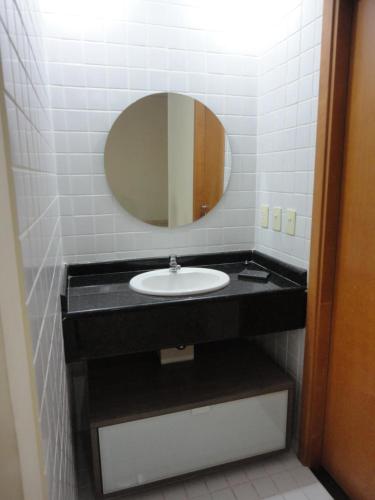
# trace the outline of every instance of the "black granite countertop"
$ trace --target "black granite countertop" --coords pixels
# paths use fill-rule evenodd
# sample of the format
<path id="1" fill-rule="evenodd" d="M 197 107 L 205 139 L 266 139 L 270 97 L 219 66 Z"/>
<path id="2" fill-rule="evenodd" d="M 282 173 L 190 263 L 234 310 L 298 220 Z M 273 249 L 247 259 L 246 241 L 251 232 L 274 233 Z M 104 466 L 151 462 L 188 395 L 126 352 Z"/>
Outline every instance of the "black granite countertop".
<path id="1" fill-rule="evenodd" d="M 141 309 L 145 307 L 159 306 L 181 303 L 218 300 L 236 296 L 243 296 L 284 291 L 285 292 L 298 289 L 306 289 L 306 271 L 289 265 L 256 251 L 247 252 L 234 252 L 178 257 L 178 263 L 184 266 L 208 267 L 226 272 L 230 277 L 229 285 L 219 290 L 212 292 L 187 296 L 173 297 L 144 295 L 131 290 L 129 286 L 130 279 L 139 273 L 155 269 L 168 267 L 168 259 L 141 259 L 94 264 L 67 265 L 65 294 L 62 298 L 63 317 L 71 318 L 119 310 L 131 310 Z M 238 275 L 244 268 L 270 271 L 270 276 L 267 282 L 261 282 L 239 279 Z"/>

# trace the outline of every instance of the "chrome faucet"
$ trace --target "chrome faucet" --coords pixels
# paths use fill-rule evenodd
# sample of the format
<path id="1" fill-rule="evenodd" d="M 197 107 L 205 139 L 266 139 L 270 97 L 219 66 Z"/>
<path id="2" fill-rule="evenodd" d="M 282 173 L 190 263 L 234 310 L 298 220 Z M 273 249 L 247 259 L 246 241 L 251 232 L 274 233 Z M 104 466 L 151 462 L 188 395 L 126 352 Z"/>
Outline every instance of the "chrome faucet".
<path id="1" fill-rule="evenodd" d="M 170 265 L 169 269 L 171 273 L 177 273 L 181 268 L 181 266 L 177 264 L 177 260 L 176 255 L 172 255 L 170 256 L 169 267 Z"/>

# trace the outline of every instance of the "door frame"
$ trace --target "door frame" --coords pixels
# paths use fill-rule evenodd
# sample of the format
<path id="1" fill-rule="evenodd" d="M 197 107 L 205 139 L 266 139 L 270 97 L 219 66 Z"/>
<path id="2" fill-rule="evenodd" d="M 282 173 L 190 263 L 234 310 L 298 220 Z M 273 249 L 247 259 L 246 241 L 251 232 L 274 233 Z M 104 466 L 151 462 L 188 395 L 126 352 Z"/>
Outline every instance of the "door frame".
<path id="1" fill-rule="evenodd" d="M 331 324 L 334 295 L 335 267 L 343 167 L 344 163 L 345 129 L 347 98 L 349 82 L 351 47 L 351 29 L 355 13 L 356 0 L 324 0 L 317 130 L 317 137 L 312 224 L 309 282 L 307 306 L 306 338 L 299 447 L 299 457 L 304 464 L 310 467 L 319 467 L 321 462 L 331 335 Z"/>
<path id="2" fill-rule="evenodd" d="M 8 498 L 22 498 L 17 493 L 22 489 L 22 497 L 29 500 L 48 500 L 48 490 L 41 429 L 39 417 L 39 408 L 30 331 L 24 289 L 24 276 L 17 218 L 15 190 L 11 167 L 11 158 L 10 141 L 5 102 L 5 92 L 2 68 L 0 63 L 0 242 L 0 275 L 2 279 L 0 290 L 0 355 L 4 364 L 1 371 L 0 396 L 0 423 L 8 434 L 7 439 L 1 441 L 0 460 L 3 469 L 0 480 L 6 475 L 5 481 L 1 483 L 1 498 L 3 493 Z M 12 432 L 16 442 L 11 442 Z"/>

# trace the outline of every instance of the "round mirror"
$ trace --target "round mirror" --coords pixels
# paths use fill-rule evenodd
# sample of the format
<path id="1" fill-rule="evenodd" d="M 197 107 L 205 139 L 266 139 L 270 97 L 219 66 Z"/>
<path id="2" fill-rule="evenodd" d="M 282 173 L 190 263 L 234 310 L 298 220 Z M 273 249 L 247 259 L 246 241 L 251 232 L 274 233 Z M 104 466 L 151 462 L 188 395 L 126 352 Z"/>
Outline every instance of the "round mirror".
<path id="1" fill-rule="evenodd" d="M 189 224 L 207 214 L 219 201 L 228 184 L 231 167 L 231 157 L 228 140 L 221 122 L 206 106 L 190 97 L 172 93 L 158 93 L 140 99 L 124 110 L 113 124 L 106 142 L 104 159 L 106 176 L 112 192 L 123 207 L 134 216 L 149 224 L 173 228 L 179 226 Z"/>

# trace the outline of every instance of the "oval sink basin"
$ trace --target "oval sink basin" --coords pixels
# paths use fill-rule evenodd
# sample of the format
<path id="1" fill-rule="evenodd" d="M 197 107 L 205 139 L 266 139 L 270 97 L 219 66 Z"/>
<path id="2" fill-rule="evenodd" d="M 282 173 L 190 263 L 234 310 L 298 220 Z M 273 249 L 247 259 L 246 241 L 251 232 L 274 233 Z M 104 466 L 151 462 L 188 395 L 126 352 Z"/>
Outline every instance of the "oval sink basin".
<path id="1" fill-rule="evenodd" d="M 130 288 L 137 292 L 148 295 L 167 296 L 176 296 L 191 295 L 215 291 L 228 285 L 230 281 L 229 275 L 221 271 L 205 268 L 182 267 L 175 274 L 168 269 L 161 269 L 140 274 L 132 278 L 129 283 Z"/>

